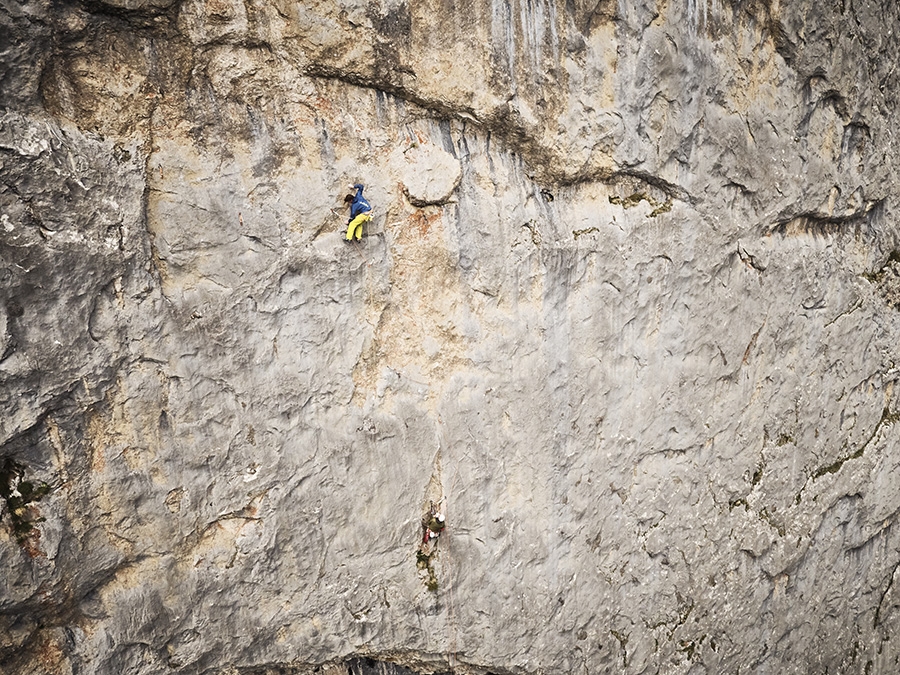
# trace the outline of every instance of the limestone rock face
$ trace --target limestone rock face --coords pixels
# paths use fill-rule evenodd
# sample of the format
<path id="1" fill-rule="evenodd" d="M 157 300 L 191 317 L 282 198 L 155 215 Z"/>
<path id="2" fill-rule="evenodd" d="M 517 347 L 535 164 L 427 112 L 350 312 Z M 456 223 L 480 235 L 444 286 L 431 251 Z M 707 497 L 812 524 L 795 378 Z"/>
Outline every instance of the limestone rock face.
<path id="1" fill-rule="evenodd" d="M 896 127 L 900 9 L 893 0 L 830 3 L 729 0 L 410 2 L 211 0 L 26 0 L 0 9 L 0 563 L 0 672 L 5 674 L 540 673 L 897 672 L 900 667 L 900 402 L 900 255 Z M 343 242 L 348 184 L 362 182 L 375 211 L 360 245 Z"/>

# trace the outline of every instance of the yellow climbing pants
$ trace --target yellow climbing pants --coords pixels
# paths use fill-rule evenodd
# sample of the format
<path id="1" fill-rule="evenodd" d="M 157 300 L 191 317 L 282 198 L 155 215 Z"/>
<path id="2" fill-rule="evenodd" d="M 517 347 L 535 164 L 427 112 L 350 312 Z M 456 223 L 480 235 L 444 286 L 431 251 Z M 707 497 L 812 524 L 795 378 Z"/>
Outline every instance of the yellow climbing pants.
<path id="1" fill-rule="evenodd" d="M 349 241 L 353 239 L 354 233 L 357 240 L 361 240 L 363 224 L 371 220 L 373 216 L 369 213 L 362 213 L 357 216 L 348 223 L 348 227 L 346 235 L 346 240 Z"/>

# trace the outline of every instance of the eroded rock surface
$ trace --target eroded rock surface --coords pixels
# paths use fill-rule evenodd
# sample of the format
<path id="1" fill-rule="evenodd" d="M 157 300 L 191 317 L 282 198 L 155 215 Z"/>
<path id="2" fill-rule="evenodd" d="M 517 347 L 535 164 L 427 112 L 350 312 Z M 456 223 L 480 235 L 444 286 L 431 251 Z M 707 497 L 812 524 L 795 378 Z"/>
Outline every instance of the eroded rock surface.
<path id="1" fill-rule="evenodd" d="M 0 192 L 0 672 L 39 673 L 509 673 L 898 672 L 900 460 L 897 153 L 894 137 L 900 9 L 889 0 L 835 3 L 702 0 L 446 3 L 219 0 L 111 0 L 75 4 L 33 0 L 1 9 Z M 346 186 L 360 180 L 376 211 L 361 245 L 342 242 Z"/>

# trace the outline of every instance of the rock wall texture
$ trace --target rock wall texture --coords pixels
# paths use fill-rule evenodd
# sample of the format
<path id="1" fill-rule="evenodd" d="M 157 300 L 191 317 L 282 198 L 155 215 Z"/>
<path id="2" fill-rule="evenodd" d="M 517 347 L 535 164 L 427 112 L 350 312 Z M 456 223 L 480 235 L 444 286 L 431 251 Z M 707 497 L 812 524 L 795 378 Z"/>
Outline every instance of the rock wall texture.
<path id="1" fill-rule="evenodd" d="M 900 91 L 900 8 L 894 0 L 485 0 L 83 0 L 4 0 L 0 5 L 0 567 L 0 673 L 20 675 L 539 673 L 895 673 L 900 671 L 900 236 L 896 113 Z M 360 245 L 342 242 L 347 185 L 360 180 L 376 210 Z"/>

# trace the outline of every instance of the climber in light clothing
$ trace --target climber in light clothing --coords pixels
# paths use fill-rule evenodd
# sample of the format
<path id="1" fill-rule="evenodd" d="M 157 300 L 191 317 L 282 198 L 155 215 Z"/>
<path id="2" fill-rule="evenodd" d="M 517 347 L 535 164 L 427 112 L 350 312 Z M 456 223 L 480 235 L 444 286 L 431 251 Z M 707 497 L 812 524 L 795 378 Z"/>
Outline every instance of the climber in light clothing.
<path id="1" fill-rule="evenodd" d="M 364 185 L 357 183 L 351 187 L 356 190 L 356 194 L 350 198 L 350 216 L 346 236 L 346 241 L 352 241 L 355 234 L 357 241 L 361 241 L 363 225 L 372 219 L 372 207 L 363 196 Z"/>

